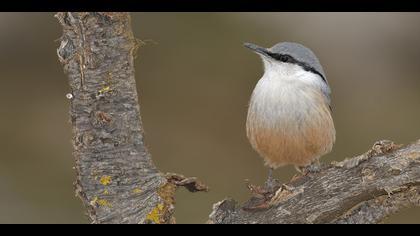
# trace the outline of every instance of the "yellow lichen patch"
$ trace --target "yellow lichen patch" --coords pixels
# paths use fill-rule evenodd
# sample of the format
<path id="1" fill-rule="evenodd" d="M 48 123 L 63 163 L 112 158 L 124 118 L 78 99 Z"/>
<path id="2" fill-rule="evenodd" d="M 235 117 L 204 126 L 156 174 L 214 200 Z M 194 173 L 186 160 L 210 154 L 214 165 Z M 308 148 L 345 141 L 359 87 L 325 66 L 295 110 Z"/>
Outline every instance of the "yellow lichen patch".
<path id="1" fill-rule="evenodd" d="M 100 183 L 105 186 L 109 185 L 110 184 L 112 180 L 110 176 L 104 175 L 106 176 L 102 176 L 100 179 Z"/>
<path id="2" fill-rule="evenodd" d="M 159 188 L 158 193 L 160 199 L 164 201 L 159 203 L 147 214 L 147 215 L 145 219 L 147 221 L 158 224 L 167 223 L 173 223 L 176 221 L 175 220 L 172 216 L 173 211 L 171 206 L 173 205 L 174 201 L 174 196 L 176 188 L 175 184 L 169 183 L 165 183 Z M 132 190 L 135 191 L 136 189 Z"/>
<path id="3" fill-rule="evenodd" d="M 166 183 L 159 188 L 158 193 L 159 197 L 162 198 L 167 205 L 172 205 L 174 202 L 174 197 L 176 189 L 176 187 L 174 184 L 170 183 Z"/>
<path id="4" fill-rule="evenodd" d="M 100 89 L 98 93 L 101 94 L 103 94 L 107 92 L 111 91 L 111 90 L 110 86 L 105 86 L 107 87 L 103 87 L 101 90 Z"/>
<path id="5" fill-rule="evenodd" d="M 112 207 L 112 205 L 107 201 L 109 200 L 103 199 L 99 199 L 98 197 L 94 197 L 90 202 L 90 205 L 95 206 L 99 205 L 97 206 L 108 207 Z"/>
<path id="6" fill-rule="evenodd" d="M 98 198 L 97 203 L 99 206 L 107 207 L 111 207 L 112 205 L 105 199 L 99 199 Z"/>
<path id="7" fill-rule="evenodd" d="M 161 217 L 164 212 L 164 205 L 160 203 L 146 216 L 146 220 L 151 221 L 154 223 L 158 224 L 162 223 Z"/>
<path id="8" fill-rule="evenodd" d="M 104 195 L 108 195 L 109 193 L 109 192 L 106 188 L 103 192 Z"/>
<path id="9" fill-rule="evenodd" d="M 167 182 L 160 186 L 157 193 L 161 201 L 146 215 L 145 220 L 146 222 L 158 224 L 167 223 L 175 223 L 174 217 L 172 216 L 173 212 L 174 194 L 177 186 L 172 183 Z M 132 191 L 142 191 L 140 188 L 136 188 Z"/>
<path id="10" fill-rule="evenodd" d="M 133 193 L 137 194 L 142 192 L 143 191 L 139 188 L 134 188 L 133 191 Z"/>

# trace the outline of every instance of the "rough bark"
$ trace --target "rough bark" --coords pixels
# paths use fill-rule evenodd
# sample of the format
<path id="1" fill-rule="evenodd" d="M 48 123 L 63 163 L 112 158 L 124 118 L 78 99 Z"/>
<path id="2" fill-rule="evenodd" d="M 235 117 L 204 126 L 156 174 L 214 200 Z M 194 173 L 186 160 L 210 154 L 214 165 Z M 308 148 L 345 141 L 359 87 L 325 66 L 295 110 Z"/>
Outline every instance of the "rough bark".
<path id="1" fill-rule="evenodd" d="M 173 174 L 168 178 L 156 169 L 145 146 L 134 74 L 133 57 L 139 42 L 133 37 L 129 13 L 61 13 L 55 14 L 63 28 L 63 33 L 57 53 L 67 75 L 70 86 L 70 92 L 67 96 L 70 101 L 70 117 L 73 128 L 73 143 L 76 165 L 77 179 L 75 183 L 76 193 L 82 200 L 93 223 L 164 223 L 175 222 L 172 216 L 175 188 L 188 181 L 192 190 L 203 190 L 207 189 L 198 183 L 198 189 L 194 189 L 196 180 Z"/>
<path id="2" fill-rule="evenodd" d="M 246 207 L 248 203 L 240 206 L 232 199 L 226 199 L 214 205 L 210 218 L 209 223 L 235 224 L 240 223 L 293 223 L 378 223 L 382 221 L 390 214 L 394 213 L 403 207 L 420 206 L 420 140 L 410 145 L 401 147 L 390 141 L 380 141 L 374 144 L 373 148 L 365 154 L 340 162 L 323 166 L 319 171 L 297 176 L 277 191 L 268 203 L 268 207 L 261 210 L 248 210 Z"/>
<path id="3" fill-rule="evenodd" d="M 174 223 L 174 195 L 177 187 L 182 186 L 193 192 L 198 191 L 208 191 L 207 187 L 195 178 L 189 178 L 176 174 L 162 174 L 154 165 L 150 155 L 145 146 L 134 74 L 133 58 L 139 44 L 132 34 L 129 13 L 82 13 L 58 13 L 56 16 L 63 28 L 63 33 L 57 53 L 67 75 L 71 91 L 66 95 L 70 102 L 70 118 L 73 128 L 73 143 L 77 177 L 75 184 L 76 192 L 88 210 L 88 214 L 93 223 Z M 309 172 L 304 175 L 299 175 L 278 190 L 268 202 L 267 208 L 255 210 L 245 208 L 258 199 L 253 198 L 241 206 L 232 199 L 226 199 L 214 205 L 210 218 L 209 223 L 376 223 L 402 208 L 420 205 L 419 189 L 420 179 L 420 140 L 405 147 L 400 147 L 389 141 L 377 142 L 369 152 L 342 162 L 325 165 L 317 172 Z"/>

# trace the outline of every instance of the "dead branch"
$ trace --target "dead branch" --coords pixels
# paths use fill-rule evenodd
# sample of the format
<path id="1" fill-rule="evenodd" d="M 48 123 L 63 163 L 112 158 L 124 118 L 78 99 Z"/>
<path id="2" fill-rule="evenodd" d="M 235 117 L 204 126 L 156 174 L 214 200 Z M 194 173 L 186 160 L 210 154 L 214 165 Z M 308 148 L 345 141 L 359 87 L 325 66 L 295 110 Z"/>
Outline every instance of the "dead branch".
<path id="1" fill-rule="evenodd" d="M 209 223 L 222 223 L 226 224 L 251 223 L 377 223 L 382 221 L 389 215 L 396 212 L 403 207 L 420 206 L 420 140 L 403 148 L 390 141 L 381 141 L 374 144 L 373 148 L 364 154 L 344 161 L 323 166 L 319 172 L 297 176 L 283 187 L 279 189 L 269 203 L 269 208 L 262 210 L 246 210 L 232 199 L 226 199 L 214 205 L 210 218 Z"/>

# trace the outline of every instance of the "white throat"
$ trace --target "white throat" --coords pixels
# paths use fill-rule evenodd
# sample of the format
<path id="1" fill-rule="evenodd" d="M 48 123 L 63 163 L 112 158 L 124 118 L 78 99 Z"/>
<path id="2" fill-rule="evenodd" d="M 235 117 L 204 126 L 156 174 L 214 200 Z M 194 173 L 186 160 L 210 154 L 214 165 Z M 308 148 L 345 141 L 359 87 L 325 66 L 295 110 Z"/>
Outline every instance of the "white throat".
<path id="1" fill-rule="evenodd" d="M 296 85 L 301 85 L 305 84 L 309 86 L 313 86 L 317 88 L 321 88 L 325 87 L 325 83 L 321 77 L 317 74 L 304 70 L 301 66 L 294 64 L 275 61 L 269 59 L 263 58 L 264 65 L 265 71 L 264 75 L 261 79 L 274 80 L 278 83 L 282 83 L 283 85 L 287 85 L 291 86 Z"/>

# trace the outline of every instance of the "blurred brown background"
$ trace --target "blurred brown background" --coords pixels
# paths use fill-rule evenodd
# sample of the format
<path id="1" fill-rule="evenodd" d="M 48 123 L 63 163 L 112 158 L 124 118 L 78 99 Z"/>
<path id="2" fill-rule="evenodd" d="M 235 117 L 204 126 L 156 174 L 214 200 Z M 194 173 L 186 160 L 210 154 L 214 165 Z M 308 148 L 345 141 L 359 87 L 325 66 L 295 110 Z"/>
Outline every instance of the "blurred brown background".
<path id="1" fill-rule="evenodd" d="M 201 223 L 207 220 L 212 204 L 228 196 L 243 201 L 250 197 L 243 180 L 250 179 L 253 183 L 262 184 L 268 173 L 262 161 L 251 148 L 245 136 L 245 121 L 248 100 L 255 84 L 262 73 L 262 65 L 258 57 L 241 45 L 247 41 L 268 47 L 280 41 L 295 41 L 310 47 L 320 59 L 331 85 L 337 141 L 332 153 L 322 159 L 325 163 L 366 152 L 377 139 L 390 139 L 398 143 L 408 143 L 420 138 L 420 27 L 420 14 L 410 13 L 132 13 L 132 25 L 136 36 L 147 44 L 140 48 L 136 64 L 136 73 L 147 142 L 156 164 L 163 171 L 177 172 L 190 176 L 197 176 L 211 187 L 211 192 L 192 194 L 182 190 L 177 193 L 176 215 L 178 223 Z M 74 178 L 70 125 L 68 121 L 67 81 L 56 55 L 61 29 L 52 13 L 0 13 L 0 106 L 0 223 L 88 223 L 81 202 L 75 197 L 72 185 Z M 386 221 L 390 223 L 420 223 L 420 208 L 401 211 Z M 292 166 L 276 170 L 276 176 L 285 182 L 296 173 Z"/>

